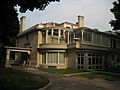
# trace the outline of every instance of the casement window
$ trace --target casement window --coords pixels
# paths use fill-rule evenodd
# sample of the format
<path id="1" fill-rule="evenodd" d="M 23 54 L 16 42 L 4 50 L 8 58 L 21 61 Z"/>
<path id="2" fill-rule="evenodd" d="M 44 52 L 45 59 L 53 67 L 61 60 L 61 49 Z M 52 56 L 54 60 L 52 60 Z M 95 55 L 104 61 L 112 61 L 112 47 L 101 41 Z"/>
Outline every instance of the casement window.
<path id="1" fill-rule="evenodd" d="M 102 43 L 101 42 L 101 35 L 96 33 L 94 33 L 93 36 L 93 43 L 98 44 Z"/>
<path id="2" fill-rule="evenodd" d="M 102 45 L 103 45 L 107 46 L 108 44 L 108 37 L 106 35 L 102 35 Z"/>
<path id="3" fill-rule="evenodd" d="M 81 39 L 82 35 L 82 33 L 80 32 L 75 32 L 75 38 L 77 38 Z"/>
<path id="4" fill-rule="evenodd" d="M 52 52 L 53 53 L 48 53 L 48 64 L 57 64 L 58 62 L 58 53 Z"/>
<path id="5" fill-rule="evenodd" d="M 59 53 L 59 64 L 64 64 L 65 62 L 65 53 L 61 53 L 63 52 Z"/>
<path id="6" fill-rule="evenodd" d="M 65 53 L 63 52 L 48 52 L 46 55 L 46 53 L 42 53 L 42 64 L 46 64 L 46 56 L 47 54 L 47 60 L 48 64 L 65 64 Z"/>
<path id="7" fill-rule="evenodd" d="M 77 54 L 77 69 L 84 69 L 84 54 Z"/>
<path id="8" fill-rule="evenodd" d="M 57 29 L 54 29 L 53 34 L 54 36 L 58 36 L 58 32 L 59 33 Z"/>
<path id="9" fill-rule="evenodd" d="M 48 35 L 52 35 L 52 29 L 49 29 L 48 31 Z"/>
<path id="10" fill-rule="evenodd" d="M 42 53 L 42 64 L 46 64 L 46 53 Z"/>
<path id="11" fill-rule="evenodd" d="M 88 42 L 92 42 L 92 33 L 90 32 L 86 32 L 86 30 L 83 34 L 83 37 L 84 41 Z"/>
<path id="12" fill-rule="evenodd" d="M 92 70 L 96 69 L 94 70 L 98 69 L 99 70 L 103 68 L 103 55 L 99 54 L 90 53 L 92 54 L 90 54 L 89 52 L 88 57 L 88 69 L 94 69 Z"/>

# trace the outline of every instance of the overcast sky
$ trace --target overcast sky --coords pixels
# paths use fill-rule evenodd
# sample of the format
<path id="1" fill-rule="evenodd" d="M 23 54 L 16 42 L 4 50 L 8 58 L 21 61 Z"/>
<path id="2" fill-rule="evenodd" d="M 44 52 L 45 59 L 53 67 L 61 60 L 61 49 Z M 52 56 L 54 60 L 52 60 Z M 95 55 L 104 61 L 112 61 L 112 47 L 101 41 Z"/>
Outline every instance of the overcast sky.
<path id="1" fill-rule="evenodd" d="M 19 13 L 19 19 L 22 16 L 26 16 L 26 28 L 28 28 L 36 24 L 41 23 L 50 22 L 54 22 L 61 23 L 67 21 L 67 22 L 76 23 L 78 19 L 78 17 L 76 16 L 80 15 L 84 16 L 85 20 L 85 26 L 91 28 L 95 28 L 103 31 L 110 30 L 112 29 L 109 24 L 109 21 L 114 18 L 112 13 L 110 11 L 111 8 L 113 7 L 112 2 L 116 1 L 114 0 L 60 0 L 60 2 L 51 3 L 49 6 L 48 5 L 44 11 L 42 11 L 34 10 L 33 12 L 27 11 L 25 14 Z"/>

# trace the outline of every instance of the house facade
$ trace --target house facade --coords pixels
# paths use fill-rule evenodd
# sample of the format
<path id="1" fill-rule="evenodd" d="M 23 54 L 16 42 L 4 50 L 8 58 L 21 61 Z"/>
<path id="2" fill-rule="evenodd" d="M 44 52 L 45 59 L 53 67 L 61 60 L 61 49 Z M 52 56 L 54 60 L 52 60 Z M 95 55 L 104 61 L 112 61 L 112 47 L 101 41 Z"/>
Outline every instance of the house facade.
<path id="1" fill-rule="evenodd" d="M 103 70 L 106 68 L 119 67 L 120 65 L 120 37 L 114 32 L 109 31 L 103 32 L 99 31 L 96 29 L 92 29 L 84 26 L 84 17 L 82 16 L 78 16 L 78 22 L 75 24 L 68 22 L 60 23 L 60 24 L 52 22 L 38 24 L 26 30 L 25 29 L 25 17 L 21 17 L 21 27 L 20 32 L 17 37 L 16 43 L 16 47 L 29 48 L 31 49 L 29 56 L 30 57 L 25 59 L 27 59 L 27 65 L 42 68 L 55 68 L 60 69 L 71 68 L 83 70 Z M 17 57 L 22 57 L 22 54 L 17 54 L 16 59 L 16 61 L 22 61 L 22 59 Z"/>

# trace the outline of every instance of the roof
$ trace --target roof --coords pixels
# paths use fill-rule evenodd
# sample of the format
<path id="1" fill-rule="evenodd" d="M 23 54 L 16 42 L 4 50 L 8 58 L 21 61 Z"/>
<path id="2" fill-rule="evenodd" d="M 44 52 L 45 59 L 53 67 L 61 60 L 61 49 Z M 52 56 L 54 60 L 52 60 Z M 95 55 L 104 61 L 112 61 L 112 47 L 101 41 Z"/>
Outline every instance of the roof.
<path id="1" fill-rule="evenodd" d="M 74 31 L 85 30 L 95 32 L 104 34 L 116 36 L 117 34 L 115 32 L 111 31 L 107 31 L 103 32 L 98 30 L 99 29 L 93 29 L 86 27 L 82 27 L 80 28 L 74 29 Z"/>
<path id="2" fill-rule="evenodd" d="M 66 24 L 64 23 L 68 24 L 77 26 L 79 25 L 69 22 L 64 22 L 59 24 L 59 25 Z"/>

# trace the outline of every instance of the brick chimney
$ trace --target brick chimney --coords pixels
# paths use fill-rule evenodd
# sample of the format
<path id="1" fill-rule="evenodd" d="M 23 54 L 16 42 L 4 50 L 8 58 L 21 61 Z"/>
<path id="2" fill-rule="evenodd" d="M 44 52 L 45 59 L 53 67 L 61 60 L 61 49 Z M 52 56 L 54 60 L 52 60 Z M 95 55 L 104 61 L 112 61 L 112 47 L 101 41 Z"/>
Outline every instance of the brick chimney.
<path id="1" fill-rule="evenodd" d="M 80 27 L 84 27 L 84 16 L 80 16 L 79 14 L 78 19 L 78 25 L 79 29 Z"/>
<path id="2" fill-rule="evenodd" d="M 21 32 L 25 31 L 25 27 L 26 27 L 25 23 L 26 21 L 26 17 L 24 16 L 23 15 L 20 19 L 20 32 Z"/>

